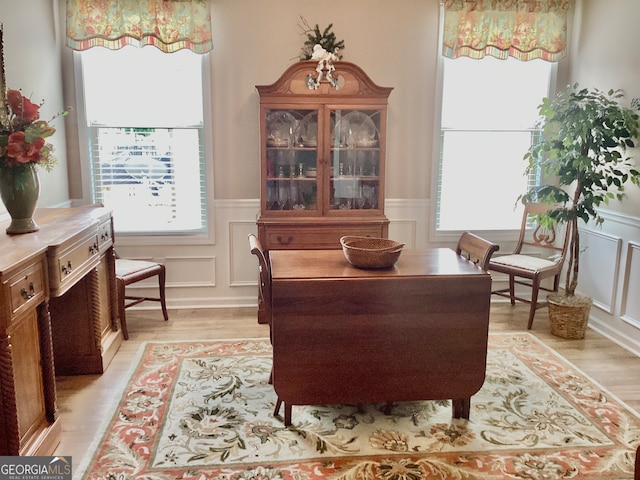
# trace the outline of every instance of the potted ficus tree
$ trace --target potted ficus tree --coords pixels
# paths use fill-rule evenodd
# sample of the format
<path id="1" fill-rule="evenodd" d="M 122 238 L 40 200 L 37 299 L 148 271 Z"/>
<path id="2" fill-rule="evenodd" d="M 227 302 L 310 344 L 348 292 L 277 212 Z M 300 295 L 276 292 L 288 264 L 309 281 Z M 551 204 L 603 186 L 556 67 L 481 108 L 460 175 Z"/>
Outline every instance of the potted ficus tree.
<path id="1" fill-rule="evenodd" d="M 634 165 L 634 159 L 627 154 L 627 149 L 635 147 L 639 126 L 639 115 L 633 110 L 620 105 L 619 100 L 623 95 L 620 90 L 611 90 L 605 93 L 597 89 L 580 88 L 575 84 L 568 87 L 554 98 L 545 98 L 539 107 L 542 131 L 541 140 L 533 145 L 523 158 L 528 162 L 526 173 L 541 172 L 548 183 L 534 187 L 520 197 L 523 203 L 540 202 L 548 204 L 550 209 L 538 220 L 544 225 L 553 223 L 566 224 L 570 237 L 564 291 L 548 296 L 549 314 L 552 333 L 567 338 L 583 338 L 593 299 L 575 293 L 578 283 L 581 248 L 578 224 L 579 220 L 599 225 L 604 221 L 597 209 L 613 200 L 622 201 L 626 196 L 624 188 L 628 181 L 640 186 L 640 171 Z"/>

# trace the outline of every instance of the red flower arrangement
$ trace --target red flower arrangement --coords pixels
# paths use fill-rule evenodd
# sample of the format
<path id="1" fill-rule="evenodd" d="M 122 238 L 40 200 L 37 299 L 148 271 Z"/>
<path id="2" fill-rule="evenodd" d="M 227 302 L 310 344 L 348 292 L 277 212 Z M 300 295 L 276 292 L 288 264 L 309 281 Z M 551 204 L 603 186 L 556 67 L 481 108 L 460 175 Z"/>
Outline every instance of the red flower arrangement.
<path id="1" fill-rule="evenodd" d="M 0 167 L 14 167 L 30 163 L 34 163 L 50 171 L 57 162 L 53 154 L 53 146 L 44 139 L 54 134 L 56 130 L 46 120 L 41 120 L 39 111 L 42 104 L 34 104 L 18 90 L 8 89 L 6 96 L 6 121 L 0 124 Z M 68 111 L 64 111 L 57 115 L 66 115 Z"/>

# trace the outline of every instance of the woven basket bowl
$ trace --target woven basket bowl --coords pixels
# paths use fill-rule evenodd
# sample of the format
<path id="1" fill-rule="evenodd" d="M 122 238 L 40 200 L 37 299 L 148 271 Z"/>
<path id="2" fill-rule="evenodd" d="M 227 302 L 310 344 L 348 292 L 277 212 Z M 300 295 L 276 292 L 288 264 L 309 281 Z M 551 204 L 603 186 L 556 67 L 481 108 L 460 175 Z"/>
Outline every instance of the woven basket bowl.
<path id="1" fill-rule="evenodd" d="M 353 236 L 343 236 L 340 240 L 345 258 L 354 266 L 360 268 L 373 269 L 390 268 L 396 263 L 400 255 L 405 244 L 384 238 Z"/>

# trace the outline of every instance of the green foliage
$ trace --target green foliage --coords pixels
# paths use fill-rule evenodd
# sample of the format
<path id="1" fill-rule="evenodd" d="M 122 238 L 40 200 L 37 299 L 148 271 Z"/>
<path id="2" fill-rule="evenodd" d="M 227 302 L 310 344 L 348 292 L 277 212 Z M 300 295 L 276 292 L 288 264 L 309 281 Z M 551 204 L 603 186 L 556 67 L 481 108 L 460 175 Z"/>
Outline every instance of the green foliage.
<path id="1" fill-rule="evenodd" d="M 639 115 L 632 110 L 621 106 L 618 101 L 623 95 L 620 90 L 610 90 L 606 93 L 595 89 L 580 89 L 576 83 L 552 99 L 545 98 L 539 107 L 543 131 L 540 142 L 533 145 L 523 158 L 529 163 L 525 173 L 541 171 L 546 179 L 556 180 L 552 183 L 532 188 L 519 199 L 524 203 L 541 201 L 551 207 L 540 221 L 567 223 L 570 230 L 569 266 L 565 291 L 566 295 L 574 295 L 577 284 L 580 248 L 578 230 L 578 218 L 586 223 L 592 219 L 598 226 L 604 221 L 597 211 L 598 207 L 612 200 L 622 201 L 625 197 L 624 184 L 629 181 L 640 187 L 640 172 L 634 165 L 633 159 L 625 155 L 627 148 L 633 148 L 639 131 Z"/>
<path id="2" fill-rule="evenodd" d="M 327 52 L 336 54 L 339 59 L 342 59 L 342 54 L 340 53 L 344 48 L 344 40 L 337 40 L 336 35 L 330 30 L 334 27 L 332 23 L 328 25 L 325 29 L 321 31 L 319 25 L 317 24 L 312 28 L 302 16 L 300 18 L 302 23 L 301 27 L 302 33 L 306 36 L 306 40 L 303 45 L 300 60 L 308 60 L 312 58 L 313 48 L 316 44 L 320 44 Z"/>

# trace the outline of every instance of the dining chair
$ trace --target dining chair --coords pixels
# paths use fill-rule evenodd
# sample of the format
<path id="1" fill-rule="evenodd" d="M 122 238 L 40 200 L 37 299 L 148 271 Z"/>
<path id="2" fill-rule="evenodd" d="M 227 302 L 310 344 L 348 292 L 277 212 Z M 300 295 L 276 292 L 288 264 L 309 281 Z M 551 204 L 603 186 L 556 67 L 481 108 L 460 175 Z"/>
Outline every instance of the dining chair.
<path id="1" fill-rule="evenodd" d="M 634 476 L 634 480 L 640 480 L 640 444 L 637 448 L 636 453 L 635 463 Z"/>
<path id="2" fill-rule="evenodd" d="M 128 339 L 129 337 L 126 320 L 125 309 L 145 301 L 151 301 L 160 302 L 165 322 L 168 321 L 168 315 L 166 307 L 165 288 L 166 269 L 164 264 L 155 262 L 122 258 L 116 254 L 115 264 L 116 276 L 116 286 L 120 321 L 124 339 Z M 126 286 L 154 276 L 158 276 L 159 292 L 159 297 L 137 296 L 126 294 Z"/>
<path id="3" fill-rule="evenodd" d="M 253 234 L 249 234 L 248 237 L 251 253 L 255 255 L 258 259 L 259 275 L 258 279 L 259 283 L 258 308 L 258 323 L 269 324 L 269 333 L 270 341 L 272 341 L 271 317 L 271 273 L 268 252 L 264 250 L 258 238 Z M 278 398 L 275 405 L 274 415 L 278 416 L 282 401 Z M 273 375 L 273 368 L 269 377 L 269 383 L 272 383 Z"/>
<path id="4" fill-rule="evenodd" d="M 483 270 L 487 271 L 488 269 L 490 260 L 494 252 L 499 251 L 499 245 L 491 242 L 470 232 L 463 232 L 458 241 L 456 252 L 467 260 L 477 265 Z"/>
<path id="5" fill-rule="evenodd" d="M 519 301 L 530 304 L 527 328 L 531 330 L 536 310 L 546 305 L 546 301 L 538 302 L 539 291 L 558 292 L 559 282 L 569 243 L 569 230 L 564 224 L 546 228 L 537 221 L 537 216 L 542 214 L 549 210 L 550 206 L 540 203 L 525 204 L 518 241 L 514 250 L 511 254 L 493 257 L 489 263 L 489 271 L 501 273 L 508 275 L 509 281 L 509 287 L 492 291 L 493 294 L 509 298 L 512 305 Z M 523 285 L 531 288 L 531 294 L 530 298 L 518 295 L 515 290 L 515 285 Z M 546 279 L 552 279 L 553 287 L 544 286 L 542 282 Z"/>
<path id="6" fill-rule="evenodd" d="M 271 279 L 270 266 L 268 256 L 268 252 L 263 249 L 260 240 L 253 234 L 249 234 L 248 238 L 250 246 L 251 252 L 257 257 L 259 265 L 259 285 L 258 308 L 258 323 L 271 325 Z"/>

